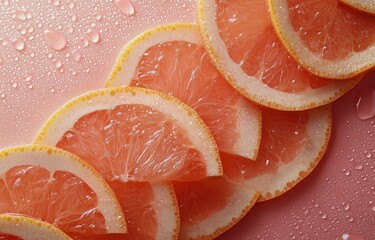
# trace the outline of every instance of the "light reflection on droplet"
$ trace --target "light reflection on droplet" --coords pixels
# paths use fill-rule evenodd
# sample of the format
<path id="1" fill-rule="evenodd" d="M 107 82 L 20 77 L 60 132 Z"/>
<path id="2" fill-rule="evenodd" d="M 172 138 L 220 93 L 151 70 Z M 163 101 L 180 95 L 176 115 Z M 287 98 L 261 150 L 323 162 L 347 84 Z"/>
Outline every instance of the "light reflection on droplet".
<path id="1" fill-rule="evenodd" d="M 12 40 L 12 44 L 15 49 L 19 51 L 20 51 L 24 50 L 25 46 L 25 44 L 23 40 L 21 39 L 17 39 L 13 41 Z"/>
<path id="2" fill-rule="evenodd" d="M 65 37 L 60 31 L 50 30 L 45 30 L 44 33 L 44 38 L 48 46 L 53 49 L 57 51 L 64 49 L 67 43 L 67 41 Z"/>
<path id="3" fill-rule="evenodd" d="M 100 36 L 97 30 L 93 29 L 89 29 L 91 30 L 88 30 L 87 34 L 91 41 L 91 42 L 95 43 L 99 42 L 100 38 Z"/>
<path id="4" fill-rule="evenodd" d="M 129 0 L 115 0 L 115 4 L 118 9 L 123 13 L 127 15 L 133 15 L 135 11 L 134 7 L 131 1 Z"/>

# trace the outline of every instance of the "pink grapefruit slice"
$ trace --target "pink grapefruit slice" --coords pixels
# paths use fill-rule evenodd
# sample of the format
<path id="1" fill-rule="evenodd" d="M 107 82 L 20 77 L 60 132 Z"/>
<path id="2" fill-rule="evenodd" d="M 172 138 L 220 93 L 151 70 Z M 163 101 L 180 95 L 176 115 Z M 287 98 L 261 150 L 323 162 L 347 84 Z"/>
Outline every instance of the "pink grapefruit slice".
<path id="1" fill-rule="evenodd" d="M 221 151 L 252 159 L 256 157 L 260 139 L 261 114 L 259 108 L 240 95 L 235 89 L 230 86 L 212 64 L 202 42 L 198 26 L 191 24 L 173 24 L 157 27 L 145 32 L 126 45 L 119 58 L 106 84 L 107 87 L 120 86 L 134 86 L 157 90 L 174 96 L 193 108 L 200 116 L 210 129 Z"/>
<path id="2" fill-rule="evenodd" d="M 251 0 L 247 1 L 235 0 L 222 1 L 216 0 L 199 0 L 199 23 L 206 48 L 214 64 L 232 85 L 245 96 L 258 103 L 267 107 L 283 110 L 306 110 L 330 103 L 337 99 L 354 86 L 359 81 L 359 77 L 351 80 L 339 81 L 315 76 L 299 65 L 285 49 L 275 33 L 270 19 L 266 0 Z"/>

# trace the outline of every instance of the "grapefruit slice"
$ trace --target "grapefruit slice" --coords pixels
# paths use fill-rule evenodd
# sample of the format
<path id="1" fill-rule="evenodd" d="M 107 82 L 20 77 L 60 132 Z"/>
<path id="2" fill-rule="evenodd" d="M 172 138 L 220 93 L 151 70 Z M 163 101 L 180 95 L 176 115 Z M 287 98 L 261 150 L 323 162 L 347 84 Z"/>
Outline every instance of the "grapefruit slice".
<path id="1" fill-rule="evenodd" d="M 43 240 L 48 240 L 52 239 L 57 240 L 73 240 L 71 238 L 59 229 L 48 223 L 24 216 L 20 216 L 8 214 L 0 214 L 0 239 L 5 240 L 36 240 L 34 239 Z"/>
<path id="2" fill-rule="evenodd" d="M 0 152 L 0 187 L 1 191 L 0 200 L 0 213 L 11 213 L 20 214 L 51 223 L 69 235 L 74 237 L 86 235 L 94 235 L 109 233 L 124 233 L 127 229 L 122 211 L 114 193 L 99 173 L 83 161 L 68 153 L 56 148 L 51 148 L 44 146 L 28 145 L 6 149 Z"/>
<path id="3" fill-rule="evenodd" d="M 248 212 L 256 201 L 264 201 L 276 197 L 289 190 L 310 173 L 321 159 L 327 147 L 331 128 L 331 116 L 330 107 L 323 107 L 301 112 L 286 112 L 268 109 L 263 109 L 263 123 L 262 138 L 257 160 L 253 161 L 226 153 L 220 153 L 224 171 L 224 176 L 193 182 L 173 182 L 179 204 L 181 220 L 180 239 L 212 239 L 218 236 L 233 226 Z"/>
<path id="4" fill-rule="evenodd" d="M 213 239 L 229 229 L 233 226 L 245 216 L 257 201 L 259 194 L 256 190 L 247 186 L 241 181 L 229 178 L 226 174 L 227 169 L 224 167 L 224 176 L 221 177 L 209 178 L 203 180 L 191 182 L 174 182 L 174 187 L 177 197 L 179 205 L 181 220 L 180 235 L 179 239 L 183 240 L 188 239 Z M 232 166 L 224 163 L 228 161 L 238 161 L 237 156 L 222 153 L 221 158 L 224 166 Z M 242 158 L 243 161 L 252 163 L 252 161 Z"/>
<path id="5" fill-rule="evenodd" d="M 204 48 L 197 24 L 172 24 L 158 27 L 145 32 L 125 46 L 107 82 L 105 87 L 120 86 L 134 86 L 152 89 L 170 94 L 179 99 L 196 110 L 200 116 L 210 129 L 221 151 L 246 157 L 252 159 L 256 157 L 260 139 L 261 114 L 259 109 L 240 95 L 235 89 L 230 86 L 212 64 Z"/>
<path id="6" fill-rule="evenodd" d="M 365 14 L 361 11 L 357 11 L 337 0 L 294 0 L 290 1 L 282 0 L 269 0 L 269 5 L 272 22 L 278 35 L 282 42 L 289 52 L 297 61 L 311 72 L 319 76 L 340 79 L 345 79 L 359 74 L 374 67 L 375 65 L 375 15 Z M 360 1 L 364 3 L 367 1 Z"/>
<path id="7" fill-rule="evenodd" d="M 41 130 L 35 140 L 36 143 L 42 143 L 59 147 L 75 154 L 90 164 L 102 174 L 115 192 L 125 213 L 128 214 L 128 231 L 141 239 L 176 239 L 179 226 L 178 206 L 171 185 L 162 182 L 173 180 L 198 180 L 209 176 L 222 175 L 222 168 L 217 148 L 212 135 L 199 117 L 196 112 L 175 98 L 153 90 L 128 87 L 118 87 L 100 90 L 84 94 L 68 103 L 54 114 Z"/>
<path id="8" fill-rule="evenodd" d="M 340 0 L 341 2 L 350 6 L 358 10 L 364 11 L 364 12 L 372 14 L 375 14 L 375 2 L 372 0 Z"/>
<path id="9" fill-rule="evenodd" d="M 286 192 L 307 176 L 317 165 L 326 151 L 331 131 L 332 118 L 330 105 L 314 109 L 298 112 L 287 112 L 268 109 L 263 109 L 263 124 L 262 139 L 257 160 L 253 162 L 248 163 L 242 159 L 237 158 L 237 161 L 223 161 L 226 176 L 233 180 L 242 181 L 246 186 L 259 192 L 260 194 L 258 201 L 265 201 L 276 197 Z"/>
<path id="10" fill-rule="evenodd" d="M 235 0 L 222 1 L 216 0 L 199 0 L 199 22 L 204 42 L 213 62 L 230 83 L 239 91 L 250 99 L 260 104 L 271 108 L 283 110 L 305 110 L 327 104 L 337 99 L 353 87 L 359 81 L 359 77 L 351 80 L 339 81 L 318 77 L 310 73 L 299 65 L 286 51 L 274 31 L 268 12 L 266 0 L 251 0 L 247 1 Z"/>

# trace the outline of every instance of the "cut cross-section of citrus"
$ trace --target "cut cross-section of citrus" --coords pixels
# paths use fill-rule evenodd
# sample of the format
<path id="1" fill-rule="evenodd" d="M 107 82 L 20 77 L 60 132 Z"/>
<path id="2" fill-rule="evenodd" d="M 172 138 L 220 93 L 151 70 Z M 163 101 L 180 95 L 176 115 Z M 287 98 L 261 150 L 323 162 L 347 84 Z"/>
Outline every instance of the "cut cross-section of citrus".
<path id="1" fill-rule="evenodd" d="M 228 0 L 224 1 L 214 0 L 199 0 L 199 23 L 204 41 L 213 62 L 230 83 L 239 91 L 250 99 L 260 104 L 271 108 L 283 110 L 304 110 L 327 104 L 337 99 L 353 87 L 359 81 L 359 77 L 350 80 L 340 81 L 318 77 L 312 74 L 299 65 L 289 54 L 282 45 L 274 31 L 268 12 L 266 0 L 251 0 L 247 1 L 237 0 Z"/>
<path id="2" fill-rule="evenodd" d="M 126 225 L 122 210 L 114 193 L 99 173 L 79 158 L 59 149 L 36 145 L 27 145 L 3 150 L 0 153 L 0 213 L 11 213 L 20 214 L 51 223 L 73 237 L 111 233 L 126 233 Z"/>
<path id="3" fill-rule="evenodd" d="M 268 0 L 272 22 L 279 37 L 283 44 L 294 58 L 298 62 L 311 72 L 319 76 L 340 79 L 345 79 L 359 74 L 371 68 L 375 67 L 375 15 L 367 14 L 352 8 L 342 3 L 338 0 Z"/>
<path id="4" fill-rule="evenodd" d="M 359 10 L 366 12 L 366 13 L 375 14 L 375 2 L 372 0 L 340 0 L 341 2 Z"/>
<path id="5" fill-rule="evenodd" d="M 220 177 L 208 178 L 203 180 L 191 182 L 175 182 L 173 183 L 179 205 L 181 219 L 180 240 L 195 239 L 212 239 L 220 235 L 241 220 L 257 201 L 259 194 L 256 190 L 245 185 L 241 180 L 228 178 L 225 171 L 234 172 L 235 170 L 225 168 L 232 166 L 231 163 L 225 164 L 228 161 L 238 161 L 237 156 L 222 153 L 221 157 L 224 167 L 224 176 Z M 255 163 L 244 158 L 241 159 L 250 163 Z M 237 174 L 240 175 L 239 171 Z"/>
<path id="6" fill-rule="evenodd" d="M 134 86 L 157 90 L 174 96 L 193 108 L 200 116 L 212 132 L 220 150 L 252 159 L 256 157 L 260 139 L 261 114 L 259 108 L 239 94 L 222 76 L 212 64 L 204 47 L 197 25 L 189 24 L 173 24 L 158 27 L 145 32 L 128 44 L 122 52 L 106 85 L 107 87 L 120 86 Z"/>
<path id="7" fill-rule="evenodd" d="M 255 162 L 233 155 L 221 153 L 221 159 L 224 171 L 224 176 L 193 182 L 173 182 L 180 209 L 181 222 L 180 239 L 211 239 L 223 233 L 240 220 L 251 208 L 256 200 L 262 201 L 271 199 L 287 191 L 309 174 L 316 166 L 326 150 L 331 131 L 331 118 L 330 107 L 323 107 L 301 112 L 286 112 L 267 109 L 263 109 L 263 123 L 262 138 L 257 160 Z"/>
<path id="8" fill-rule="evenodd" d="M 73 240 L 71 238 L 59 229 L 48 223 L 31 218 L 23 216 L 19 216 L 11 214 L 0 214 L 0 239 L 5 240 L 36 240 L 34 239 L 43 240 Z"/>
<path id="9" fill-rule="evenodd" d="M 307 176 L 317 165 L 323 156 L 327 148 L 330 136 L 332 120 L 331 111 L 331 105 L 300 112 L 287 112 L 268 109 L 263 109 L 263 122 L 262 139 L 257 160 L 252 162 L 237 158 L 237 161 L 223 161 L 223 166 L 225 170 L 225 176 L 235 181 L 240 181 L 248 187 L 254 189 L 260 193 L 259 201 L 269 200 L 286 192 Z M 226 156 L 227 159 L 232 156 Z"/>
<path id="10" fill-rule="evenodd" d="M 171 185 L 162 182 L 172 180 L 198 180 L 209 176 L 222 175 L 222 168 L 217 148 L 212 135 L 194 110 L 175 98 L 157 91 L 139 88 L 125 87 L 117 87 L 100 90 L 84 94 L 68 103 L 55 113 L 41 130 L 34 142 L 54 145 L 73 153 L 92 165 L 102 174 L 115 191 L 125 213 L 129 215 L 127 219 L 129 232 L 142 239 L 171 239 L 177 237 L 179 222 L 178 207 Z M 147 194 L 140 199 L 141 194 Z M 168 209 L 162 211 L 163 206 Z M 147 228 L 141 230 L 142 225 Z M 141 211 L 146 211 L 143 216 Z"/>

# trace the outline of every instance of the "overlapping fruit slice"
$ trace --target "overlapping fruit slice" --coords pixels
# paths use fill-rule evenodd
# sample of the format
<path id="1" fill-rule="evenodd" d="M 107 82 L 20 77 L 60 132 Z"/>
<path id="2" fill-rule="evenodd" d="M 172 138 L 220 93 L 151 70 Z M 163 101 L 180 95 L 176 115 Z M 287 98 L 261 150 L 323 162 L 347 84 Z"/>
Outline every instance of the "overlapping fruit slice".
<path id="1" fill-rule="evenodd" d="M 327 104 L 337 99 L 350 89 L 359 81 L 359 77 L 351 80 L 339 81 L 317 77 L 306 70 L 289 55 L 275 33 L 270 19 L 267 7 L 267 0 L 251 0 L 247 1 L 235 0 L 199 0 L 199 22 L 206 47 L 214 63 L 230 83 L 239 91 L 251 100 L 268 107 L 276 109 L 289 110 L 304 110 Z M 304 55 L 298 57 L 305 59 Z"/>
<path id="2" fill-rule="evenodd" d="M 43 240 L 52 240 L 50 239 L 59 240 L 73 240 L 71 238 L 59 229 L 48 223 L 24 216 L 20 216 L 8 214 L 0 214 L 0 239 L 5 240 L 36 240 L 34 239 Z"/>
<path id="3" fill-rule="evenodd" d="M 0 213 L 20 214 L 51 223 L 73 237 L 78 238 L 85 235 L 95 235 L 109 233 L 122 233 L 126 232 L 125 220 L 120 206 L 113 192 L 100 174 L 87 164 L 73 155 L 56 148 L 34 145 L 29 145 L 6 149 L 0 152 Z M 32 225 L 36 222 L 27 221 Z"/>
<path id="4" fill-rule="evenodd" d="M 157 90 L 174 96 L 195 109 L 211 131 L 221 151 L 246 157 L 255 160 L 259 144 L 260 136 L 261 115 L 259 109 L 231 87 L 212 64 L 202 42 L 198 27 L 192 24 L 172 24 L 158 27 L 147 31 L 129 43 L 122 52 L 109 79 L 106 84 L 107 87 L 114 86 L 134 86 Z"/>
<path id="5" fill-rule="evenodd" d="M 375 15 L 367 14 L 352 8 L 342 3 L 338 0 L 269 0 L 270 12 L 273 24 L 278 35 L 284 45 L 293 57 L 302 65 L 314 74 L 325 77 L 343 79 L 357 75 L 375 66 Z M 359 1 L 364 5 L 370 1 Z"/>
<path id="6" fill-rule="evenodd" d="M 171 180 L 198 180 L 209 176 L 222 175 L 222 168 L 217 148 L 212 135 L 194 110 L 173 97 L 149 89 L 117 87 L 100 90 L 85 94 L 69 102 L 54 114 L 41 130 L 35 142 L 53 145 L 66 150 L 75 154 L 90 164 L 101 173 L 114 190 L 127 217 L 128 230 L 130 234 L 122 239 L 170 239 L 177 238 L 179 223 L 178 209 L 173 190 L 170 185 L 163 182 Z"/>
<path id="7" fill-rule="evenodd" d="M 366 13 L 375 14 L 375 2 L 372 0 L 340 0 L 341 2 L 359 10 L 366 12 Z"/>
<path id="8" fill-rule="evenodd" d="M 290 189 L 309 174 L 316 166 L 322 157 L 327 147 L 331 129 L 331 117 L 330 106 L 301 112 L 286 112 L 267 109 L 263 109 L 263 123 L 262 138 L 257 160 L 255 162 L 229 154 L 221 153 L 224 172 L 224 176 L 195 182 L 174 182 L 175 191 L 180 205 L 181 225 L 180 239 L 211 239 L 219 235 L 231 227 L 247 213 L 257 199 L 261 201 L 268 200 L 280 195 Z"/>

